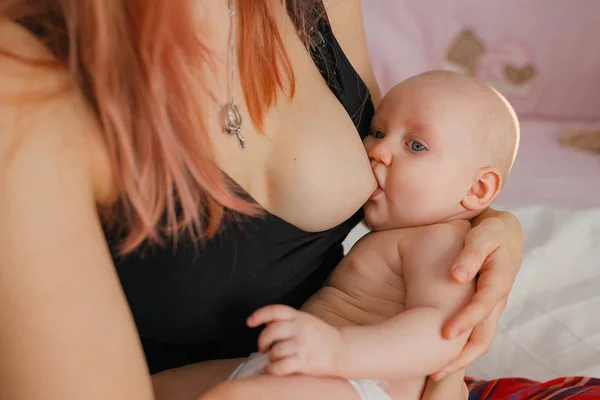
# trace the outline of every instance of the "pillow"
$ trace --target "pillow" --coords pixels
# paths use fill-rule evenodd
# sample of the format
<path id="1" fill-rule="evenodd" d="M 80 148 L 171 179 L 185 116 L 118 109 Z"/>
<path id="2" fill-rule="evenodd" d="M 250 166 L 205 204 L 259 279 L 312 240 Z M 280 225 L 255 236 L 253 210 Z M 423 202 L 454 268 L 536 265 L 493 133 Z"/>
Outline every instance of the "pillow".
<path id="1" fill-rule="evenodd" d="M 507 97 L 521 116 L 529 116 L 579 120 L 583 119 L 600 120 L 600 51 L 595 41 L 600 35 L 600 24 L 596 23 L 600 11 L 600 0 L 490 0 L 484 1 L 462 0 L 373 0 L 363 2 L 368 44 L 376 73 L 384 90 L 412 75 L 432 69 L 445 69 L 458 71 L 478 77 L 495 87 Z"/>

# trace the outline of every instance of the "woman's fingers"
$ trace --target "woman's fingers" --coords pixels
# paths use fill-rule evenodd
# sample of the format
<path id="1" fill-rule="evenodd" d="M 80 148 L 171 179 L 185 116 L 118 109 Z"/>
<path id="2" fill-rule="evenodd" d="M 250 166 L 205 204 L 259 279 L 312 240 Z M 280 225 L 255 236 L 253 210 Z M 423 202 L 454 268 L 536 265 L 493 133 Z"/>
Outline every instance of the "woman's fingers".
<path id="1" fill-rule="evenodd" d="M 435 380 L 431 377 L 427 380 L 425 389 L 421 398 L 423 400 L 437 400 L 441 399 L 448 400 L 466 400 L 465 389 L 468 394 L 464 381 L 465 371 L 461 370 L 456 372 L 448 374 L 443 380 L 441 379 Z"/>
<path id="2" fill-rule="evenodd" d="M 480 270 L 486 260 L 499 246 L 499 234 L 502 222 L 490 218 L 470 231 L 465 238 L 465 246 L 454 262 L 451 270 L 454 280 L 459 283 L 465 283 L 473 279 Z"/>
<path id="3" fill-rule="evenodd" d="M 439 380 L 457 371 L 465 368 L 473 362 L 487 353 L 491 347 L 497 328 L 500 317 L 506 305 L 506 301 L 501 301 L 494 309 L 489 318 L 475 327 L 472 332 L 468 342 L 457 359 L 453 361 L 441 371 L 437 372 L 436 374 L 432 375 L 432 379 Z"/>
<path id="4" fill-rule="evenodd" d="M 504 303 L 511 289 L 513 280 L 511 270 L 495 263 L 493 259 L 489 264 L 490 267 L 486 266 L 478 279 L 476 291 L 470 303 L 456 315 L 449 320 L 445 325 L 443 329 L 443 336 L 450 339 L 476 326 L 489 317 L 497 306 Z"/>
<path id="5" fill-rule="evenodd" d="M 461 369 L 465 368 L 480 357 L 486 353 L 485 346 L 477 340 L 469 341 L 465 346 L 459 357 L 441 371 L 431 376 L 431 378 L 437 381 L 443 379 L 447 376 Z M 473 332 L 474 333 L 479 328 L 475 328 Z"/>
<path id="6" fill-rule="evenodd" d="M 448 339 L 452 339 L 477 326 L 490 316 L 500 298 L 496 299 L 495 295 L 488 292 L 493 289 L 480 289 L 475 295 L 472 300 L 463 310 L 444 326 L 443 332 L 443 336 Z"/>

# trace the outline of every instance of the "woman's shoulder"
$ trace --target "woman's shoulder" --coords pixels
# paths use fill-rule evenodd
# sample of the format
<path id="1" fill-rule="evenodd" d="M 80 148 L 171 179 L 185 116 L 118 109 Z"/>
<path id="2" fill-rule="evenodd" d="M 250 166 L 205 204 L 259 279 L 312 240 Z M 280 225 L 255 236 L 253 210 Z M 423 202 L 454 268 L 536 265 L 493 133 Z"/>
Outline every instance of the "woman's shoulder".
<path id="1" fill-rule="evenodd" d="M 5 19 L 0 19 L 0 113 L 0 158 L 19 150 L 14 144 L 27 142 L 44 152 L 63 152 L 65 142 L 81 156 L 72 158 L 73 168 L 83 168 L 89 171 L 88 176 L 98 203 L 108 203 L 115 197 L 111 190 L 110 165 L 99 122 L 91 106 L 66 69 L 55 60 L 53 54 L 32 34 L 20 25 Z"/>
<path id="2" fill-rule="evenodd" d="M 4 380 L 1 392 L 12 398 L 121 398 L 152 399 L 152 390 L 138 337 L 108 251 L 96 205 L 99 198 L 94 169 L 98 167 L 100 124 L 79 90 L 61 90 L 69 80 L 68 72 L 60 69 L 44 68 L 18 58 L 52 62 L 52 56 L 27 31 L 3 21 L 0 25 L 0 45 L 3 51 L 0 57 L 0 276 L 0 321 L 11 321 L 10 329 L 3 329 L 0 335 L 0 347 L 12 349 L 2 353 L 1 367 L 18 364 L 20 368 L 4 369 L 13 379 Z M 65 370 L 73 377 L 64 385 Z M 35 385 L 26 384 L 32 379 L 37 380 Z"/>

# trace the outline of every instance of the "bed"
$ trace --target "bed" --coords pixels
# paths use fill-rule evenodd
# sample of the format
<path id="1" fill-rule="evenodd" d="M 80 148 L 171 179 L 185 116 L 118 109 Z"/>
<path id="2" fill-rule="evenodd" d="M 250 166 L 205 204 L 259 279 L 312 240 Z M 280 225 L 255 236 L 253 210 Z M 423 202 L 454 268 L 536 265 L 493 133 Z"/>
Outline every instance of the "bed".
<path id="1" fill-rule="evenodd" d="M 557 136 L 562 124 L 542 121 L 524 120 L 521 150 L 511 177 L 498 201 L 499 207 L 514 212 L 522 222 L 526 239 L 523 265 L 499 328 L 499 333 L 489 354 L 469 369 L 470 376 L 488 379 L 507 376 L 520 376 L 543 381 L 560 376 L 578 375 L 600 377 L 600 155 L 583 153 L 565 148 L 558 143 Z"/>
<path id="2" fill-rule="evenodd" d="M 560 144 L 558 137 L 565 128 L 596 129 L 600 127 L 600 52 L 584 51 L 598 47 L 593 42 L 600 34 L 600 27 L 594 20 L 600 13 L 600 3 L 596 0 L 531 0 L 527 2 L 491 0 L 484 2 L 457 0 L 365 0 L 363 4 L 368 44 L 377 77 L 384 91 L 407 77 L 427 70 L 443 68 L 471 74 L 487 81 L 507 96 L 516 108 L 522 123 L 521 148 L 510 179 L 496 203 L 496 207 L 512 211 L 520 220 L 525 231 L 526 243 L 523 266 L 499 326 L 499 331 L 491 351 L 468 370 L 469 376 L 478 379 L 521 377 L 541 381 L 568 376 L 600 377 L 600 155 L 569 149 Z M 546 383 L 565 396 L 575 387 L 594 386 L 588 392 L 589 398 L 600 398 L 600 381 L 563 380 Z M 347 248 L 368 231 L 361 225 L 352 232 L 345 243 Z M 527 381 L 502 381 L 503 385 L 513 385 L 513 395 L 519 383 L 527 390 Z M 484 394 L 487 385 L 473 383 L 474 393 Z M 529 391 L 532 396 L 542 392 Z"/>

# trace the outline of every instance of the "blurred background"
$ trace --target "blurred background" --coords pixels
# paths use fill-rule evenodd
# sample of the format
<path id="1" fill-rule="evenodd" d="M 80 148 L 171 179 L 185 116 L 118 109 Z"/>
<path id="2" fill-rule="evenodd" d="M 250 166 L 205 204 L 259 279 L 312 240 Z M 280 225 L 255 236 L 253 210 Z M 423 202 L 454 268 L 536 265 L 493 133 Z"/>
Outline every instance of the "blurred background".
<path id="1" fill-rule="evenodd" d="M 526 246 L 523 266 L 501 322 L 496 340 L 490 353 L 470 368 L 468 374 L 476 378 L 491 378 L 518 376 L 539 380 L 547 380 L 560 376 L 578 375 L 600 377 L 600 43 L 600 0 L 362 0 L 369 48 L 377 76 L 383 92 L 407 77 L 432 69 L 445 69 L 459 71 L 482 79 L 503 93 L 515 107 L 521 121 L 521 148 L 511 176 L 495 207 L 512 211 L 519 217 L 526 235 Z M 363 227 L 353 232 L 346 243 L 349 247 L 367 230 Z"/>
<path id="2" fill-rule="evenodd" d="M 384 92 L 394 84 L 412 75 L 431 69 L 448 69 L 464 72 L 485 80 L 504 94 L 517 110 L 522 124 L 522 142 L 519 156 L 510 180 L 498 201 L 504 205 L 546 204 L 569 207 L 600 207 L 600 159 L 598 155 L 571 150 L 560 144 L 559 135 L 565 130 L 600 130 L 600 0 L 363 0 L 368 43 L 377 76 Z"/>

